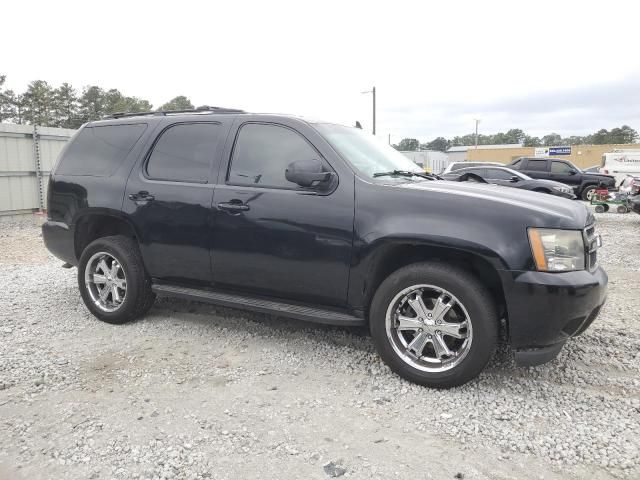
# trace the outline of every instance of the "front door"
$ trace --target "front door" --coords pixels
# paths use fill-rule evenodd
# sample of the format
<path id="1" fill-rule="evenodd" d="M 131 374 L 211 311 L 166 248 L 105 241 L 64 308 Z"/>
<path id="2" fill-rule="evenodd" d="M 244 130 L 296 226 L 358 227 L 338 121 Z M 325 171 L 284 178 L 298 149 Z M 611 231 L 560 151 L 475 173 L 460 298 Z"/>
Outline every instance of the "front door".
<path id="1" fill-rule="evenodd" d="M 581 181 L 581 176 L 577 175 L 576 171 L 571 164 L 563 161 L 551 160 L 551 172 L 550 179 L 556 181 L 572 186 L 579 185 Z"/>
<path id="2" fill-rule="evenodd" d="M 280 119 L 280 123 L 246 122 L 237 128 L 233 145 L 225 150 L 225 157 L 229 158 L 226 169 L 221 169 L 213 201 L 214 218 L 212 260 L 214 284 L 220 288 L 281 298 L 289 300 L 339 306 L 346 304 L 353 234 L 353 176 L 343 172 L 341 177 L 335 176 L 331 187 L 307 188 L 289 182 L 285 177 L 285 170 L 292 161 L 319 159 L 326 171 L 337 172 L 327 160 L 330 152 L 320 153 L 324 146 L 313 145 L 309 138 L 319 134 L 307 126 L 305 137 L 305 124 Z"/>
<path id="3" fill-rule="evenodd" d="M 136 165 L 128 180 L 122 211 L 130 215 L 137 232 L 145 265 L 151 277 L 169 282 L 202 284 L 209 285 L 211 281 L 210 247 L 211 212 L 210 207 L 213 195 L 212 168 L 214 160 L 220 156 L 219 150 L 229 128 L 220 122 L 194 122 L 188 123 L 167 124 L 150 150 Z"/>

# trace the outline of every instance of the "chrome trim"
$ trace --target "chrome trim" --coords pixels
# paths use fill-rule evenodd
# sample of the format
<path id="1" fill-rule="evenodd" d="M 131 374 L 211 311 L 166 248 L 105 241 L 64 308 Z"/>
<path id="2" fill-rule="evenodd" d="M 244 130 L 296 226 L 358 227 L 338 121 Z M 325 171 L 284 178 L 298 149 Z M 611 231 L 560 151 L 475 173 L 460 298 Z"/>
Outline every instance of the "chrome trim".
<path id="1" fill-rule="evenodd" d="M 583 236 L 585 252 L 585 269 L 589 271 L 594 271 L 598 265 L 598 260 L 597 251 L 602 245 L 602 240 L 600 235 L 595 232 L 595 222 L 583 228 Z M 594 253 L 596 257 L 595 262 L 591 263 L 591 258 Z"/>

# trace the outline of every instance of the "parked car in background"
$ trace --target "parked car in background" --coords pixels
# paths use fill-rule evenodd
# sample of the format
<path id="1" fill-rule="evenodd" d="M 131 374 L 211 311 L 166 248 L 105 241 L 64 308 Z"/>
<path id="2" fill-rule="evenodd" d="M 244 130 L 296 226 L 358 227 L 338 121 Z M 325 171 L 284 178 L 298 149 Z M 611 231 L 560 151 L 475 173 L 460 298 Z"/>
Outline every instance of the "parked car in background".
<path id="1" fill-rule="evenodd" d="M 487 162 L 467 161 L 462 162 L 453 162 L 448 165 L 440 174 L 441 175 L 454 171 L 464 168 L 479 166 L 488 166 L 492 165 L 501 166 L 505 165 L 497 162 Z"/>
<path id="2" fill-rule="evenodd" d="M 463 175 L 467 173 L 472 173 L 477 175 L 489 183 L 494 184 L 549 194 L 569 199 L 575 199 L 576 197 L 572 188 L 565 184 L 551 180 L 534 179 L 522 173 L 506 167 L 488 166 L 486 167 L 474 167 L 461 169 L 442 175 L 443 178 L 450 180 L 456 180 Z"/>
<path id="3" fill-rule="evenodd" d="M 630 150 L 622 149 L 620 150 L 614 150 L 613 152 L 605 153 L 602 157 L 601 167 L 598 173 L 611 175 L 615 177 L 618 184 L 625 179 L 627 175 L 640 176 L 640 149 L 636 150 Z"/>
<path id="4" fill-rule="evenodd" d="M 608 189 L 614 189 L 616 185 L 614 176 L 584 172 L 570 162 L 565 160 L 554 158 L 536 158 L 520 157 L 512 162 L 508 167 L 523 173 L 533 178 L 551 180 L 557 181 L 571 186 L 574 190 L 575 194 L 583 200 L 591 200 L 596 189 L 600 184 Z"/>
<path id="5" fill-rule="evenodd" d="M 640 175 L 635 176 L 633 175 L 627 175 L 622 181 L 619 187 L 619 191 L 628 195 L 632 196 L 640 194 Z"/>
<path id="6" fill-rule="evenodd" d="M 117 325 L 142 317 L 153 305 L 156 295 L 172 296 L 327 324 L 368 327 L 379 354 L 394 372 L 415 383 L 435 387 L 453 387 L 478 376 L 490 359 L 501 337 L 511 345 L 519 364 L 536 365 L 554 359 L 568 339 L 583 332 L 594 321 L 606 299 L 607 275 L 598 262 L 599 239 L 593 214 L 584 205 L 534 193 L 489 185 L 445 181 L 426 173 L 398 151 L 359 129 L 282 115 L 252 114 L 238 110 L 209 107 L 205 110 L 116 115 L 84 125 L 62 151 L 49 179 L 47 220 L 43 227 L 43 241 L 54 255 L 77 269 L 78 288 L 88 310 L 98 319 Z"/>

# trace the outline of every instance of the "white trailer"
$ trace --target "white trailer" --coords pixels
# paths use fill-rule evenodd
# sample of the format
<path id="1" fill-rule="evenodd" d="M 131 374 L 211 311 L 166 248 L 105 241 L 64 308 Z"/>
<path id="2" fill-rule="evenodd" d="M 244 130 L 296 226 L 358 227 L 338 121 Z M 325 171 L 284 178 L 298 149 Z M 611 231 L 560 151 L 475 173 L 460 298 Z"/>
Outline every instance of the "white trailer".
<path id="1" fill-rule="evenodd" d="M 603 154 L 601 165 L 599 172 L 604 174 L 613 175 L 616 179 L 617 185 L 621 182 L 629 175 L 633 175 L 640 176 L 640 148 L 638 149 L 616 149 L 611 152 Z"/>

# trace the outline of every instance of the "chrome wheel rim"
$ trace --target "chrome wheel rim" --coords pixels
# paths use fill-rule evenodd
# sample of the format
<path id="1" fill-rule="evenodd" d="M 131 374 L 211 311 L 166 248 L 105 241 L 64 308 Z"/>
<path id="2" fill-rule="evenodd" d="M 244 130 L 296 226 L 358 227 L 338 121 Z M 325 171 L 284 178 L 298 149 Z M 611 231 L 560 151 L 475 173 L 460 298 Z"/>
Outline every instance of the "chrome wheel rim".
<path id="1" fill-rule="evenodd" d="M 98 252 L 91 257 L 87 263 L 85 269 L 85 284 L 92 302 L 101 310 L 105 312 L 113 312 L 119 309 L 124 302 L 126 297 L 127 289 L 126 276 L 121 263 L 116 257 L 109 253 L 103 252 Z"/>
<path id="2" fill-rule="evenodd" d="M 409 287 L 399 292 L 390 303 L 386 315 L 386 331 L 388 339 L 399 358 L 412 367 L 425 372 L 442 372 L 452 369 L 462 362 L 471 348 L 473 336 L 471 319 L 465 307 L 453 294 L 437 286 L 422 284 Z"/>
<path id="3" fill-rule="evenodd" d="M 595 189 L 589 189 L 586 194 L 586 197 L 588 201 L 591 201 L 593 197 L 595 194 Z"/>

